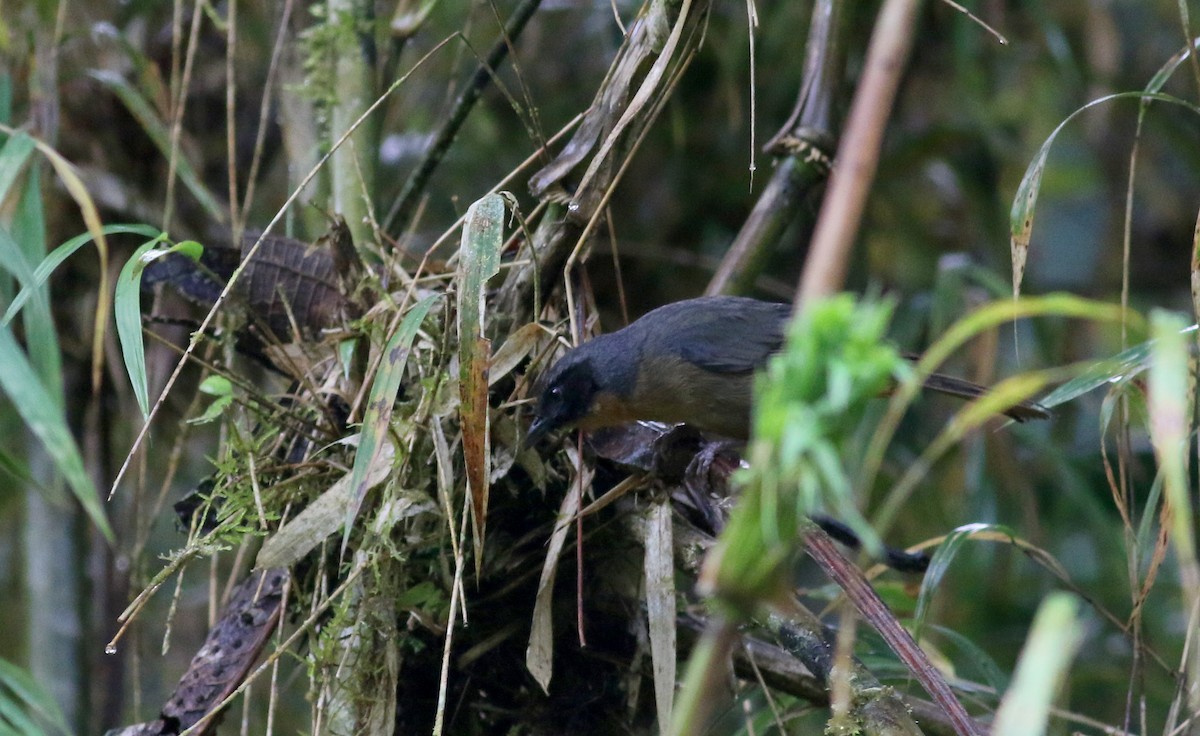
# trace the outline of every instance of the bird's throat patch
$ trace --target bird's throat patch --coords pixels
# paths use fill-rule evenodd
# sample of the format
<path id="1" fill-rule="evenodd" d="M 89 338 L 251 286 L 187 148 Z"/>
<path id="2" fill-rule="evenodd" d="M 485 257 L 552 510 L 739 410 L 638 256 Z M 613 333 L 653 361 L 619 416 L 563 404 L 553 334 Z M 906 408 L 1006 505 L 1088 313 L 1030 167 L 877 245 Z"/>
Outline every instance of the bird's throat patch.
<path id="1" fill-rule="evenodd" d="M 603 391 L 596 394 L 586 416 L 576 424 L 585 430 L 632 421 L 637 418 L 631 411 L 627 404 L 615 393 Z"/>

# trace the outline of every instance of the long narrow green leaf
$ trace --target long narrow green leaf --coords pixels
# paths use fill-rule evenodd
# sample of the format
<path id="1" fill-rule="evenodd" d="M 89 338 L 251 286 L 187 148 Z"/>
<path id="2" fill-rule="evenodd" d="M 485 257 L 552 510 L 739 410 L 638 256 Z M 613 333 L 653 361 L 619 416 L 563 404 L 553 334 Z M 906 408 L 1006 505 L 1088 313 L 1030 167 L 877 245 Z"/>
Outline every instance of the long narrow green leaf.
<path id="1" fill-rule="evenodd" d="M 74 438 L 68 428 L 58 404 L 53 401 L 31 366 L 24 352 L 8 327 L 0 328 L 0 355 L 5 356 L 0 362 L 0 387 L 7 395 L 28 427 L 41 442 L 72 489 L 73 493 L 95 524 L 109 541 L 113 541 L 113 534 L 105 516 L 98 492 L 84 468 L 82 459 Z"/>
<path id="2" fill-rule="evenodd" d="M 0 471 L 10 476 L 23 485 L 32 485 L 36 483 L 32 476 L 26 463 L 23 458 L 20 458 L 13 454 L 6 448 L 0 447 Z"/>
<path id="3" fill-rule="evenodd" d="M 369 471 L 382 450 L 397 394 L 412 344 L 420 327 L 431 308 L 441 295 L 435 294 L 423 299 L 411 308 L 385 347 L 380 365 L 375 377 L 364 413 L 358 448 L 350 478 L 351 499 L 347 508 L 342 546 L 342 554 L 346 550 L 353 524 L 369 487 L 368 480 Z"/>
<path id="4" fill-rule="evenodd" d="M 12 107 L 12 83 L 11 76 L 7 73 L 0 73 L 0 124 L 8 124 L 11 122 Z M 1 136 L 0 140 L 4 140 Z"/>
<path id="5" fill-rule="evenodd" d="M 1178 97 L 1151 91 L 1133 91 L 1108 95 L 1087 103 L 1063 119 L 1047 138 L 1028 166 L 1016 193 L 1010 213 L 1010 225 L 1013 295 L 1019 295 L 1030 243 L 1037 201 L 1049 152 L 1058 135 L 1069 122 L 1090 108 L 1118 99 L 1129 98 L 1145 101 L 1154 100 L 1178 105 L 1200 115 L 1200 107 Z"/>
<path id="6" fill-rule="evenodd" d="M 143 417 L 148 417 L 149 407 L 147 381 L 141 323 L 140 280 L 146 264 L 169 253 L 180 252 L 194 260 L 199 260 L 202 249 L 196 241 L 185 241 L 165 249 L 151 250 L 165 239 L 165 234 L 160 234 L 139 247 L 125 264 L 117 280 L 114 301 L 114 315 L 124 363 Z"/>
<path id="7" fill-rule="evenodd" d="M 41 736 L 45 733 L 25 711 L 20 702 L 9 698 L 0 687 L 0 736 Z"/>
<path id="8" fill-rule="evenodd" d="M 95 240 L 100 263 L 98 273 L 98 298 L 93 320 L 92 347 L 92 368 L 91 375 L 93 392 L 99 389 L 103 359 L 103 346 L 110 303 L 108 281 L 108 247 L 98 209 L 74 166 L 51 146 L 34 137 L 34 145 L 50 164 L 61 183 L 76 204 L 87 228 Z M 38 223 L 42 225 L 40 190 L 36 185 L 36 178 L 32 175 L 27 183 L 27 193 L 38 209 Z M 37 242 L 36 254 L 30 256 L 30 261 L 40 259 L 45 250 L 44 226 L 42 226 Z M 18 132 L 1 124 L 0 130 L 12 134 Z M 35 350 L 32 355 L 38 357 Z"/>
<path id="9" fill-rule="evenodd" d="M 58 331 L 51 317 L 49 292 L 42 288 L 37 295 L 46 307 L 38 313 L 46 315 L 45 319 L 29 316 L 24 319 L 26 329 L 25 340 L 30 359 L 52 395 L 65 402 L 61 353 Z M 44 257 L 47 247 L 46 225 L 41 184 L 42 166 L 32 165 L 26 178 L 12 223 L 12 234 L 22 249 L 28 264 L 34 264 Z"/>
<path id="10" fill-rule="evenodd" d="M 1149 357 L 1153 343 L 1148 341 L 1131 347 L 1114 356 L 1097 362 L 1082 374 L 1061 385 L 1038 402 L 1049 408 L 1065 403 L 1106 384 L 1127 381 L 1144 371 L 1148 364 Z"/>
<path id="11" fill-rule="evenodd" d="M 45 257 L 32 272 L 29 282 L 24 284 L 22 289 L 9 305 L 0 321 L 0 326 L 7 325 L 26 302 L 49 278 L 61 264 L 83 246 L 92 241 L 92 233 L 85 232 L 66 241 Z M 148 225 L 131 225 L 118 224 L 103 227 L 103 231 L 106 235 L 123 234 L 137 234 L 152 239 L 162 235 L 160 230 Z"/>
<path id="12" fill-rule="evenodd" d="M 54 699 L 25 671 L 10 662 L 0 659 L 0 701 L 7 701 L 13 704 L 22 704 L 36 714 L 47 724 L 64 734 L 70 734 L 71 730 L 63 714 Z M 28 731 L 18 731 L 22 733 L 35 733 Z"/>
<path id="13" fill-rule="evenodd" d="M 947 639 L 962 652 L 962 659 L 969 660 L 971 666 L 975 668 L 983 677 L 986 683 L 997 692 L 1004 692 L 1009 685 L 1009 677 L 996 661 L 978 644 L 970 638 L 950 628 L 931 624 L 928 629 Z"/>
<path id="14" fill-rule="evenodd" d="M 946 536 L 934 553 L 922 579 L 912 626 L 914 638 L 918 640 L 934 595 L 953 561 L 968 541 L 979 537 L 982 532 L 1007 536 L 1011 539 L 1016 539 L 1016 533 L 1010 528 L 1004 525 L 975 523 L 959 527 Z"/>
<path id="15" fill-rule="evenodd" d="M 48 396 L 60 409 L 63 403 L 61 360 L 57 339 L 57 334 L 46 293 L 33 290 L 31 294 L 32 302 L 23 317 L 26 339 L 29 346 L 29 358 L 37 374 L 49 382 L 46 386 Z M 0 226 L 0 262 L 23 286 L 33 280 L 33 266 L 17 238 L 7 230 Z"/>

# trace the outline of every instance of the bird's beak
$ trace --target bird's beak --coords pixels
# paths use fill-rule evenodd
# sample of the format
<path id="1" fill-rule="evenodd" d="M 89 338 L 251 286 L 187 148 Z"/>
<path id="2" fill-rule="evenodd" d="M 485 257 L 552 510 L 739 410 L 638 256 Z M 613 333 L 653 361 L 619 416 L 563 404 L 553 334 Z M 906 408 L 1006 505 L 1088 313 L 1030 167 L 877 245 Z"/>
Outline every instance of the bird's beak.
<path id="1" fill-rule="evenodd" d="M 543 417 L 535 417 L 525 438 L 522 447 L 526 449 L 535 447 L 552 429 L 550 421 Z"/>

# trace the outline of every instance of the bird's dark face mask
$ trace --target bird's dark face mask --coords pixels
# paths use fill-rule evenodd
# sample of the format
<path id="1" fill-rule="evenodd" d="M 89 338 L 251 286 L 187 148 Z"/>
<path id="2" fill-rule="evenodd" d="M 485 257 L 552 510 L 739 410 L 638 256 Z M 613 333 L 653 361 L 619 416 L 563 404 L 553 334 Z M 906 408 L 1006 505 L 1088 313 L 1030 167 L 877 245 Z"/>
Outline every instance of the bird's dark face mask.
<path id="1" fill-rule="evenodd" d="M 587 416 L 597 392 L 597 388 L 590 365 L 584 361 L 565 366 L 559 363 L 543 381 L 532 424 L 525 441 L 525 446 L 533 447 L 551 432 L 572 425 Z"/>

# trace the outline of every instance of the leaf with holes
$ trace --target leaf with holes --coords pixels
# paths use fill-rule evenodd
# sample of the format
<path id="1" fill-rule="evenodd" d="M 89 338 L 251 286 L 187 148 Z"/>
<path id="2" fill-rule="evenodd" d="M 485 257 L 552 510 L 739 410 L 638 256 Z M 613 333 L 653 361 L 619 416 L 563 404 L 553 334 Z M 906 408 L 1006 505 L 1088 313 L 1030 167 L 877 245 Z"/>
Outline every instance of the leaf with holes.
<path id="1" fill-rule="evenodd" d="M 370 485 L 368 481 L 370 473 L 384 449 L 386 436 L 396 398 L 412 344 L 420 327 L 431 308 L 441 295 L 435 294 L 423 299 L 410 309 L 386 346 L 365 408 L 358 448 L 349 482 L 350 500 L 344 519 L 345 527 L 341 550 L 344 555 L 353 524 Z"/>

